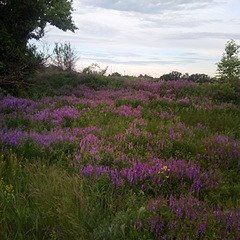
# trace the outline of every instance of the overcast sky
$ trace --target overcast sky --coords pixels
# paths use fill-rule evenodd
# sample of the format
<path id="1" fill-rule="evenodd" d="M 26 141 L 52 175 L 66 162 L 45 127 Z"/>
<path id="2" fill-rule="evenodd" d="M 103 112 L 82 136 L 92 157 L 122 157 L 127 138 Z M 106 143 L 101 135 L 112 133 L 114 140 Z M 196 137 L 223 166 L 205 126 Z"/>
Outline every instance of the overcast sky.
<path id="1" fill-rule="evenodd" d="M 73 18 L 78 30 L 74 33 L 61 31 L 53 27 L 49 27 L 45 36 L 42 41 L 51 45 L 55 42 L 70 42 L 72 46 L 76 49 L 80 57 L 77 67 L 80 69 L 93 63 L 98 63 L 101 67 L 109 66 L 109 73 L 117 71 L 123 73 L 132 75 L 147 74 L 157 77 L 164 73 L 174 70 L 192 73 L 196 72 L 214 75 L 216 71 L 216 62 L 218 62 L 224 50 L 225 43 L 230 39 L 234 39 L 240 44 L 240 0 L 74 0 L 74 9 Z"/>

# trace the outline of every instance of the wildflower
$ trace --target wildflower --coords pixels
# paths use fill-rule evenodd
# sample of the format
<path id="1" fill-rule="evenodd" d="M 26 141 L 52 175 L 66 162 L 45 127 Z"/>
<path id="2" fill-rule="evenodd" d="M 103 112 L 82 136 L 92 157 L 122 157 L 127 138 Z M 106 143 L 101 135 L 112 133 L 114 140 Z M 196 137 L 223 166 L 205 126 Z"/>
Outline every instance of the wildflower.
<path id="1" fill-rule="evenodd" d="M 204 236 L 207 230 L 207 226 L 208 226 L 207 222 L 203 222 L 199 224 L 197 231 L 197 235 L 200 237 Z"/>
<path id="2" fill-rule="evenodd" d="M 14 198 L 14 188 L 12 184 L 7 184 L 9 185 L 5 185 L 5 188 L 4 193 L 7 199 Z"/>
<path id="3" fill-rule="evenodd" d="M 165 225 L 163 220 L 159 217 L 155 217 L 151 219 L 150 220 L 149 225 L 150 223 L 150 228 L 151 232 L 152 232 L 157 236 L 159 236 L 163 230 L 163 229 Z"/>

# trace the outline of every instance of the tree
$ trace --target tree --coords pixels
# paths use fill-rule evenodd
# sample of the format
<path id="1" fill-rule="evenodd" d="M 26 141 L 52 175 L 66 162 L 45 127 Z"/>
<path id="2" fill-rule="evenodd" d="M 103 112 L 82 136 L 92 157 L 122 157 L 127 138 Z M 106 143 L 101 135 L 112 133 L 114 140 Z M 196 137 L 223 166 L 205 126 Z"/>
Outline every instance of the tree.
<path id="1" fill-rule="evenodd" d="M 182 73 L 181 73 L 177 71 L 172 71 L 171 73 L 165 74 L 160 77 L 161 80 L 170 81 L 176 80 L 180 80 L 182 76 Z"/>
<path id="2" fill-rule="evenodd" d="M 211 81 L 211 77 L 205 74 L 201 74 L 197 73 L 195 74 L 193 74 L 189 76 L 187 80 L 188 80 L 198 83 L 206 83 Z"/>
<path id="3" fill-rule="evenodd" d="M 60 43 L 55 43 L 55 47 L 53 51 L 52 61 L 54 65 L 61 69 L 61 70 L 72 71 L 73 71 L 77 60 L 78 60 L 77 54 L 76 53 L 72 48 L 70 44 L 71 43 L 58 44 Z"/>
<path id="4" fill-rule="evenodd" d="M 234 40 L 230 40 L 232 41 L 228 41 L 225 48 L 225 51 L 221 60 L 217 65 L 218 67 L 217 72 L 218 70 L 218 74 L 221 80 L 229 81 L 233 80 L 238 79 L 240 78 L 240 60 L 238 54 L 239 54 L 240 46 L 240 45 L 237 45 Z"/>
<path id="5" fill-rule="evenodd" d="M 73 22 L 71 16 L 72 10 L 72 0 L 25 0 L 21 1 L 17 0 L 0 0 L 0 40 L 1 44 L 0 49 L 0 75 L 1 79 L 0 86 L 9 81 L 10 87 L 14 82 L 24 78 L 26 74 L 30 72 L 33 68 L 37 66 L 41 59 L 39 54 L 36 53 L 36 48 L 27 44 L 30 39 L 34 39 L 38 40 L 44 36 L 44 30 L 47 24 L 55 26 L 64 31 L 70 30 L 75 31 L 76 27 Z M 14 80 L 11 78 L 14 76 Z"/>
<path id="6" fill-rule="evenodd" d="M 119 74 L 121 73 L 115 72 L 111 74 L 109 74 L 109 76 L 116 77 L 121 77 L 123 75 Z"/>
<path id="7" fill-rule="evenodd" d="M 141 74 L 138 76 L 138 78 L 143 79 L 152 79 L 154 78 L 146 74 L 145 75 Z"/>
<path id="8" fill-rule="evenodd" d="M 17 0 L 0 0 L 0 11 L 1 13 L 0 18 L 1 26 L 6 33 L 18 43 L 22 43 L 26 44 L 28 40 L 33 38 L 39 40 L 44 34 L 44 30 L 47 23 L 57 27 L 64 31 L 70 30 L 73 31 L 77 28 L 73 23 L 71 15 L 72 9 L 72 0 L 25 0 L 21 1 Z"/>
<path id="9" fill-rule="evenodd" d="M 106 68 L 102 69 L 98 64 L 94 63 L 95 64 L 92 64 L 89 66 L 83 69 L 82 73 L 84 74 L 91 75 L 95 75 L 104 76 L 106 73 L 108 69 L 108 65 Z"/>

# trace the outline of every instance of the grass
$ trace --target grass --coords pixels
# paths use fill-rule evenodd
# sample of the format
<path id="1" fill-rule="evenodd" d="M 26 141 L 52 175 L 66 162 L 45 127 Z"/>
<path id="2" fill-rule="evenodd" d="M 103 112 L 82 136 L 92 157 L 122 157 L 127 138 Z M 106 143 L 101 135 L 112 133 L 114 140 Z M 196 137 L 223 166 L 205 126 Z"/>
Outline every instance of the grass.
<path id="1" fill-rule="evenodd" d="M 140 239 L 144 240 L 157 239 L 221 239 L 238 239 L 239 235 L 237 231 L 238 213 L 240 206 L 240 193 L 239 166 L 236 158 L 240 155 L 240 132 L 239 105 L 235 104 L 227 105 L 221 101 L 212 101 L 208 92 L 204 93 L 203 89 L 211 87 L 202 85 L 184 88 L 174 90 L 175 98 L 170 101 L 163 100 L 162 93 L 159 99 L 150 96 L 147 100 L 140 97 L 132 98 L 138 92 L 122 79 L 111 82 L 111 78 L 97 79 L 99 78 L 84 79 L 64 73 L 49 74 L 43 82 L 39 82 L 39 89 L 35 88 L 28 94 L 38 104 L 32 110 L 17 108 L 18 100 L 14 103 L 13 110 L 9 111 L 10 105 L 1 110 L 0 163 L 0 240 L 14 239 L 21 240 L 39 239 L 55 240 L 104 239 L 108 240 Z M 32 117 L 38 111 L 50 108 L 57 109 L 68 104 L 82 113 L 77 118 L 65 117 L 63 122 L 55 123 L 51 117 L 45 122 L 34 121 Z M 18 137 L 11 132 L 15 129 L 28 134 L 33 133 L 44 134 L 60 129 L 63 139 L 48 145 L 42 145 L 28 135 L 16 144 L 10 144 L 8 140 Z M 81 92 L 77 102 L 69 102 L 64 91 L 70 89 L 81 88 L 83 82 L 91 88 L 87 89 L 87 96 L 92 96 L 93 105 L 79 101 L 89 99 Z M 199 167 L 205 185 L 198 191 L 192 191 L 194 180 L 185 173 L 185 164 L 189 165 L 188 171 Z M 100 90 L 110 91 L 114 95 L 119 88 L 130 92 L 110 101 L 114 103 L 109 106 L 109 97 Z M 90 169 L 88 174 L 84 174 L 84 168 L 111 169 L 111 174 L 93 174 Z M 224 218 L 232 221 L 227 229 L 225 220 L 219 220 L 215 215 L 216 208 L 225 216 L 232 211 L 231 217 Z M 133 169 L 133 177 L 138 174 L 139 179 L 131 181 L 120 171 Z M 154 174 L 144 177 L 158 163 L 156 158 L 165 163 Z M 184 214 L 180 216 L 169 203 L 173 197 Z M 182 97 L 197 100 L 197 104 L 184 104 L 178 101 Z M 192 212 L 199 212 L 198 208 L 193 204 L 196 200 L 201 209 L 196 219 L 186 217 Z M 66 138 L 71 129 L 85 130 L 79 135 L 72 133 L 75 138 Z M 117 110 L 122 106 L 128 106 L 128 113 L 121 115 Z M 138 106 L 142 107 L 141 116 L 131 115 Z M 219 182 L 216 187 L 208 186 L 208 181 Z M 216 140 L 217 135 L 225 135 L 223 142 Z M 199 232 L 203 224 L 207 224 L 206 230 Z M 212 104 L 207 108 L 203 107 L 205 101 Z M 120 184 L 116 186 L 117 177 L 122 178 Z M 54 96 L 46 101 L 45 96 Z M 86 130 L 94 126 L 97 130 Z M 1 103 L 5 106 L 4 98 Z M 145 163 L 148 170 L 144 170 Z M 136 162 L 140 165 L 135 167 Z M 59 95 L 58 99 L 53 97 Z"/>

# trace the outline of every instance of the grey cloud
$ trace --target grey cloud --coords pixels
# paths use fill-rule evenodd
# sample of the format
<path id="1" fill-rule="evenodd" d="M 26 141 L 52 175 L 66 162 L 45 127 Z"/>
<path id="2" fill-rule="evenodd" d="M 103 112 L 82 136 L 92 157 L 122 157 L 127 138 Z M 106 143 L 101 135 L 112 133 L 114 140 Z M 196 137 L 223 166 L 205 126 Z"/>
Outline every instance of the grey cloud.
<path id="1" fill-rule="evenodd" d="M 202 1 L 196 0 L 130 0 L 126 1 L 122 0 L 81 0 L 81 4 L 82 3 L 88 6 L 101 7 L 99 8 L 111 9 L 115 10 L 131 12 L 148 13 L 160 13 L 167 10 L 173 10 L 175 11 L 185 9 L 197 9 L 204 8 L 210 5 L 220 3 L 219 0 L 200 0 Z"/>
<path id="2" fill-rule="evenodd" d="M 172 15 L 168 14 L 167 16 L 151 15 L 147 15 L 143 17 L 140 18 L 142 22 L 142 27 L 159 28 L 176 28 L 180 27 L 189 28 L 197 27 L 208 24 L 220 23 L 224 21 L 220 19 L 205 19 L 195 18 L 192 16 L 182 14 L 178 13 L 177 19 L 175 14 Z"/>
<path id="3" fill-rule="evenodd" d="M 212 32 L 191 32 L 187 33 L 182 33 L 170 34 L 166 34 L 164 38 L 166 39 L 177 40 L 185 40 L 202 39 L 227 39 L 225 40 L 231 39 L 235 39 L 239 40 L 240 38 L 240 33 L 236 33 Z"/>
<path id="4" fill-rule="evenodd" d="M 79 30 L 80 32 L 84 32 L 84 34 L 88 34 L 93 35 L 96 37 L 100 36 L 103 37 L 110 37 L 119 33 L 119 31 L 116 27 L 112 27 L 108 26 L 105 24 L 98 22 L 96 25 L 96 21 L 92 20 L 82 20 L 82 21 L 78 23 Z"/>
<path id="5" fill-rule="evenodd" d="M 163 59 L 163 57 L 157 56 L 149 56 L 147 57 L 143 55 L 131 53 L 111 53 L 113 52 L 106 53 L 102 53 L 100 52 L 93 54 L 90 52 L 84 52 L 81 57 L 82 60 L 86 60 L 94 62 L 99 62 L 107 64 L 117 64 L 136 65 L 140 65 L 142 66 L 155 64 L 153 65 L 172 65 L 170 64 L 178 65 L 182 65 L 190 63 L 194 63 L 202 61 L 208 61 L 210 60 L 205 57 L 198 56 L 194 53 L 184 53 L 172 58 L 167 58 Z"/>
<path id="6" fill-rule="evenodd" d="M 95 62 L 99 62 L 107 64 L 118 64 L 135 65 L 140 65 L 142 66 L 155 64 L 162 65 L 179 64 L 183 64 L 183 62 L 182 61 L 178 61 L 170 60 L 169 61 L 165 60 L 135 60 L 123 61 L 111 59 L 101 58 L 90 58 L 92 57 L 86 58 L 84 56 L 83 60 L 89 60 Z"/>

